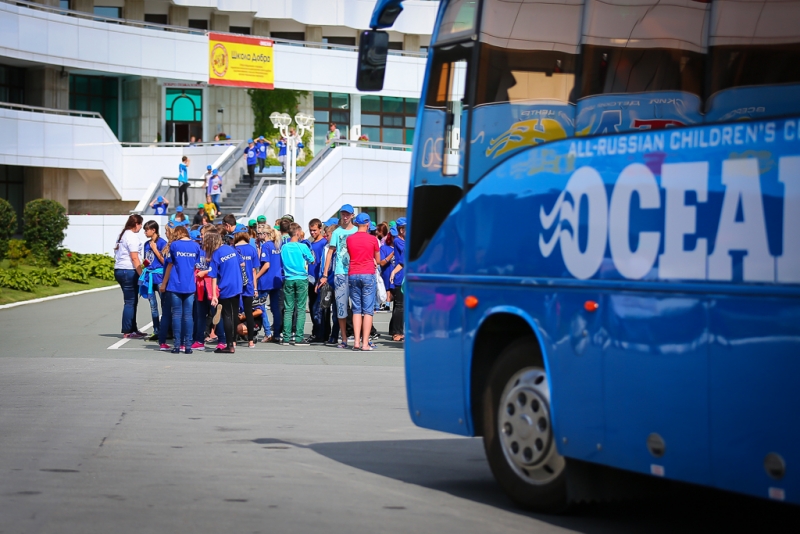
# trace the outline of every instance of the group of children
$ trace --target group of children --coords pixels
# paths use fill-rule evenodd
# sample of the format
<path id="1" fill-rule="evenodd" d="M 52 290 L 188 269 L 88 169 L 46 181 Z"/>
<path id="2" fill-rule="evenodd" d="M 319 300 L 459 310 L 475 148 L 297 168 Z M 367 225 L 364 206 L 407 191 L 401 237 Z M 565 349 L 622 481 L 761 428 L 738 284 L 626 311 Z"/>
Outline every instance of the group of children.
<path id="1" fill-rule="evenodd" d="M 285 215 L 271 227 L 263 216 L 250 221 L 248 227 L 237 223 L 234 216 L 229 214 L 215 224 L 189 224 L 188 220 L 170 220 L 161 236 L 158 222 L 150 221 L 142 226 L 147 239 L 144 245 L 142 271 L 139 280 L 139 294 L 150 301 L 154 332 L 150 339 L 159 343 L 159 350 L 190 354 L 195 350 L 205 350 L 206 344 L 213 344 L 216 353 L 234 353 L 237 341 L 251 348 L 258 341 L 257 334 L 263 332 L 262 341 L 293 345 L 306 345 L 310 343 L 337 343 L 340 334 L 346 346 L 348 332 L 335 320 L 331 323 L 332 313 L 321 296 L 323 273 L 333 269 L 338 256 L 327 254 L 332 233 L 338 228 L 339 219 L 332 219 L 325 222 L 315 219 L 309 223 L 310 240 L 290 215 Z M 381 245 L 381 271 L 394 271 L 393 252 L 384 249 L 392 237 L 387 224 L 371 225 L 370 230 Z M 312 333 L 308 339 L 304 335 L 306 304 L 311 311 Z M 174 339 L 173 346 L 167 344 L 170 333 Z M 272 321 L 267 318 L 267 305 L 271 311 Z M 393 287 L 386 278 L 386 287 L 391 291 Z M 398 326 L 402 333 L 402 317 Z"/>

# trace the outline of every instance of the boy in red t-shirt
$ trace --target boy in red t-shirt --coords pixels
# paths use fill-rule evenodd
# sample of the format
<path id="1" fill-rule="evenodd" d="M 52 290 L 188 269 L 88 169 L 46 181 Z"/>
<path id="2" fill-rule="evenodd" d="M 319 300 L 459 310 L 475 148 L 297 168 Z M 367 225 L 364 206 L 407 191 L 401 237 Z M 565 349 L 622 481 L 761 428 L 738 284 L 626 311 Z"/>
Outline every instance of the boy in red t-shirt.
<path id="1" fill-rule="evenodd" d="M 380 260 L 380 250 L 378 238 L 368 233 L 371 218 L 365 213 L 359 213 L 354 221 L 358 228 L 357 232 L 347 237 L 347 248 L 350 258 L 350 262 L 348 274 L 349 279 L 350 297 L 352 302 L 354 337 L 354 350 L 371 351 L 372 347 L 369 337 L 372 326 L 377 287 L 376 282 L 376 267 Z"/>

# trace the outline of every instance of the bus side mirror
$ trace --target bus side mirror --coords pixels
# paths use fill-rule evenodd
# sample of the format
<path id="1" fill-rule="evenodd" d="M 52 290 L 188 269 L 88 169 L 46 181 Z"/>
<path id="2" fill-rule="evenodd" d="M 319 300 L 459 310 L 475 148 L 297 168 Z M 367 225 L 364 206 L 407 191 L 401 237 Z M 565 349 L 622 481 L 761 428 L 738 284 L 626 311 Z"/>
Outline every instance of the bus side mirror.
<path id="1" fill-rule="evenodd" d="M 366 30 L 361 33 L 359 47 L 356 87 L 360 91 L 369 92 L 382 90 L 384 82 L 388 52 L 389 36 L 387 32 L 374 30 Z"/>

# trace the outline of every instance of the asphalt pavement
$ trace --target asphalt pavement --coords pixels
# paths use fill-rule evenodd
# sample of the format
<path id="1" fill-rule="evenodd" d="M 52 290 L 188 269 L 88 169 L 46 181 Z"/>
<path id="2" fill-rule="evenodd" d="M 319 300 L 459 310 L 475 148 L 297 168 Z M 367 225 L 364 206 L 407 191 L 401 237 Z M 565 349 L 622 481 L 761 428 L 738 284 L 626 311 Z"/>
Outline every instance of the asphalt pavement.
<path id="1" fill-rule="evenodd" d="M 116 289 L 0 311 L 0 533 L 194 533 L 561 532 L 699 532 L 748 529 L 763 532 L 797 532 L 799 523 L 796 508 L 681 485 L 663 497 L 644 501 L 579 504 L 563 517 L 532 514 L 518 510 L 502 495 L 487 466 L 480 439 L 461 438 L 414 427 L 407 413 L 402 346 L 387 339 L 389 314 L 376 314 L 376 326 L 383 336 L 374 352 L 363 353 L 322 346 L 290 347 L 271 344 L 239 349 L 234 355 L 195 352 L 191 356 L 157 352 L 155 343 L 136 340 L 120 342 L 121 292 Z M 140 301 L 139 325 L 149 324 L 149 306 Z"/>

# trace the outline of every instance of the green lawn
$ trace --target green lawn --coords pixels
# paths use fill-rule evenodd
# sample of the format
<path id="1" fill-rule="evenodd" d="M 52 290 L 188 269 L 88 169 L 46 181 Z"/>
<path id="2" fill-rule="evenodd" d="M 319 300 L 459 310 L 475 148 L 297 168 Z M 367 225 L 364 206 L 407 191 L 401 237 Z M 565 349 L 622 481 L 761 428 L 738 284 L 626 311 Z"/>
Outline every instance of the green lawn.
<path id="1" fill-rule="evenodd" d="M 60 280 L 60 285 L 57 287 L 36 286 L 33 292 L 29 292 L 21 291 L 0 287 L 0 305 L 12 303 L 39 298 L 70 293 L 108 286 L 117 285 L 116 281 L 107 281 L 94 278 L 89 278 L 88 283 L 84 284 L 68 281 Z M 34 268 L 24 265 L 20 265 L 19 270 L 28 271 Z M 4 268 L 8 268 L 8 260 L 0 261 L 0 267 Z"/>

